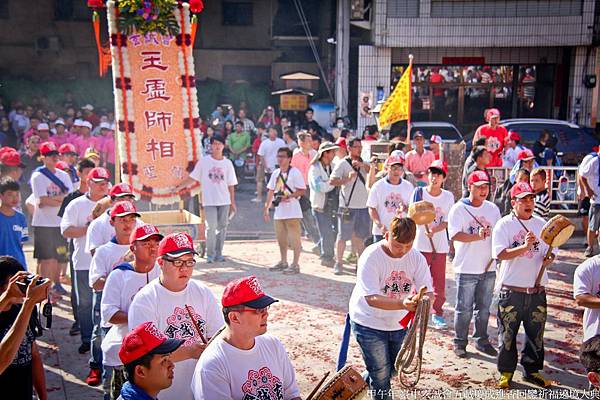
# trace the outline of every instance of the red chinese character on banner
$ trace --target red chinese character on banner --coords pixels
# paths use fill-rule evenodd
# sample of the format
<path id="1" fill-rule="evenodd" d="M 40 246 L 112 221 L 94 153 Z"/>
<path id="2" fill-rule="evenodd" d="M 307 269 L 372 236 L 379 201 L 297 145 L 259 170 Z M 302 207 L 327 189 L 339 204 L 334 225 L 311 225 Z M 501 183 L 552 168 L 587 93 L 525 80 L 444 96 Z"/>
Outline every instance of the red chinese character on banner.
<path id="1" fill-rule="evenodd" d="M 157 141 L 153 138 L 146 144 L 145 151 L 151 153 L 152 160 L 156 161 L 157 157 L 164 158 L 174 158 L 174 142 L 164 141 Z"/>
<path id="2" fill-rule="evenodd" d="M 162 64 L 161 57 L 161 51 L 142 51 L 141 54 L 144 58 L 143 59 L 144 66 L 143 64 L 141 68 L 143 70 L 147 69 L 152 68 L 158 69 L 165 72 L 168 68 L 168 66 Z"/>
<path id="3" fill-rule="evenodd" d="M 146 128 L 149 129 L 153 127 L 160 127 L 165 134 L 172 124 L 173 112 L 145 111 L 144 115 L 146 120 Z"/>
<path id="4" fill-rule="evenodd" d="M 146 100 L 149 101 L 160 99 L 160 100 L 169 101 L 172 97 L 166 95 L 166 82 L 162 79 L 145 79 L 145 90 L 139 93 L 147 95 Z"/>

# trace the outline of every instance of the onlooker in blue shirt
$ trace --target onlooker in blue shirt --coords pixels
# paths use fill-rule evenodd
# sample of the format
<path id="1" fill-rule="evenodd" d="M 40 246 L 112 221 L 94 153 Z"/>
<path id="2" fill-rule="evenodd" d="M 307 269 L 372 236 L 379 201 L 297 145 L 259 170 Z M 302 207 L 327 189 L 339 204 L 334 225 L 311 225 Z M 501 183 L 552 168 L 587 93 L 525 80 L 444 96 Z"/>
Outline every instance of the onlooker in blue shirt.
<path id="1" fill-rule="evenodd" d="M 15 210 L 20 204 L 20 186 L 17 182 L 10 178 L 6 177 L 0 183 L 0 236 L 2 239 L 0 242 L 0 255 L 8 255 L 16 258 L 26 269 L 26 259 L 22 247 L 22 243 L 29 240 L 26 217 L 22 213 Z"/>

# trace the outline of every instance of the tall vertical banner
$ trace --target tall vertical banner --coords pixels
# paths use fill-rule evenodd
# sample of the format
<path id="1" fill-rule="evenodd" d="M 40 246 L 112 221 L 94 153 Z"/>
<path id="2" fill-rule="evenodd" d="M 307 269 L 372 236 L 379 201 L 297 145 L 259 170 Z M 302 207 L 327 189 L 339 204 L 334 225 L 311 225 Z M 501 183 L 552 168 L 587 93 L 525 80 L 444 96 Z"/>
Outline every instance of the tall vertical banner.
<path id="1" fill-rule="evenodd" d="M 142 199 L 157 204 L 170 204 L 181 200 L 182 196 L 196 195 L 199 191 L 199 184 L 195 184 L 189 192 L 175 193 L 172 189 L 190 173 L 201 156 L 201 139 L 199 125 L 199 115 L 192 48 L 189 5 L 184 3 L 173 11 L 181 32 L 174 36 L 152 32 L 143 35 L 134 32 L 128 35 L 118 31 L 118 11 L 114 1 L 108 1 L 107 10 L 114 82 L 115 112 L 117 123 L 118 152 L 120 163 L 121 181 L 128 182 Z"/>

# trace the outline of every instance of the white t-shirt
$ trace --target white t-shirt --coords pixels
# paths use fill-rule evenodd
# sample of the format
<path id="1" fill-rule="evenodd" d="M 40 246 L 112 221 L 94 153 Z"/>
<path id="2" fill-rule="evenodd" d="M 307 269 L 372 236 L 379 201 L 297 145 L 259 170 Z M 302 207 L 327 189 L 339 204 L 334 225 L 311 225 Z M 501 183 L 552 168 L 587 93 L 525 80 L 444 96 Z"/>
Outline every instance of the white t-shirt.
<path id="1" fill-rule="evenodd" d="M 30 182 L 33 196 L 34 196 L 36 206 L 32 218 L 32 226 L 37 227 L 59 227 L 61 224 L 61 218 L 57 215 L 61 206 L 48 206 L 40 207 L 39 203 L 41 197 L 49 197 L 68 194 L 61 192 L 60 188 L 56 185 L 40 172 L 36 171 L 32 175 Z M 73 189 L 72 183 L 68 174 L 61 170 L 55 170 L 55 176 L 61 180 L 68 189 L 70 193 Z"/>
<path id="2" fill-rule="evenodd" d="M 573 297 L 575 298 L 579 295 L 585 295 L 600 296 L 600 257 L 596 256 L 585 261 L 577 267 L 574 273 L 573 290 Z M 583 323 L 584 332 L 583 337 L 583 341 L 585 341 L 599 334 L 600 334 L 600 309 L 590 308 L 584 308 Z"/>
<path id="3" fill-rule="evenodd" d="M 339 198 L 339 203 L 340 207 L 346 207 L 350 209 L 365 209 L 368 196 L 368 192 L 365 185 L 358 176 L 341 187 Z M 345 157 L 343 160 L 336 164 L 334 166 L 331 176 L 331 178 L 339 178 L 346 179 L 353 170 L 351 165 Z M 366 183 L 368 174 L 361 169 L 360 173 L 365 183 Z M 351 190 L 356 180 L 356 184 L 353 191 Z"/>
<path id="4" fill-rule="evenodd" d="M 88 228 L 86 238 L 85 249 L 86 253 L 91 254 L 91 251 L 109 242 L 116 234 L 115 229 L 110 223 L 110 209 L 109 209 L 91 222 Z M 140 218 L 136 218 L 136 228 L 144 224 L 144 223 Z"/>
<path id="5" fill-rule="evenodd" d="M 282 192 L 288 195 L 291 193 L 289 189 L 294 191 L 301 189 L 306 189 L 306 185 L 303 177 L 299 169 L 290 166 L 288 173 L 282 175 L 290 189 L 284 185 L 283 180 L 279 178 L 281 171 L 278 167 L 272 174 L 267 186 L 268 190 L 274 190 L 275 194 L 278 192 Z M 279 220 L 287 219 L 302 218 L 302 212 L 298 198 L 289 198 L 283 201 L 275 208 L 274 219 Z"/>
<path id="6" fill-rule="evenodd" d="M 115 242 L 111 239 L 109 242 L 97 248 L 92 258 L 89 273 L 89 285 L 91 288 L 97 280 L 104 277 L 105 279 L 113 271 L 114 267 L 124 261 L 124 256 L 128 251 L 131 245 L 121 245 Z"/>
<path id="7" fill-rule="evenodd" d="M 190 280 L 186 288 L 180 292 L 171 292 L 160 284 L 159 279 L 155 279 L 143 288 L 134 298 L 129 308 L 128 323 L 130 330 L 147 321 L 154 322 L 158 328 L 169 338 L 185 340 L 184 346 L 202 341 L 188 315 L 185 305 L 188 305 L 203 334 L 207 340 L 211 337 L 224 325 L 224 321 L 221 309 L 210 289 L 198 281 Z M 190 359 L 175 363 L 175 377 L 171 387 L 160 392 L 160 400 L 180 400 L 192 398 L 191 381 L 197 360 Z"/>
<path id="8" fill-rule="evenodd" d="M 440 225 L 444 222 L 448 222 L 448 215 L 451 208 L 454 204 L 454 196 L 452 192 L 443 189 L 440 195 L 434 197 L 428 193 L 427 189 L 423 187 L 422 189 L 422 200 L 432 203 L 435 208 L 436 216 L 433 222 L 429 226 L 430 230 Z M 422 252 L 432 252 L 431 243 L 426 234 L 425 226 L 421 225 L 417 225 L 417 231 L 415 241 L 413 247 Z M 432 239 L 437 253 L 448 253 L 449 247 L 446 231 L 442 230 L 434 234 Z"/>
<path id="9" fill-rule="evenodd" d="M 396 213 L 397 209 L 404 207 L 407 210 L 414 188 L 412 184 L 403 179 L 396 185 L 389 183 L 388 179 L 384 178 L 377 181 L 371 188 L 368 194 L 367 207 L 376 209 L 381 223 L 388 229 L 390 224 Z M 372 235 L 381 235 L 383 231 L 373 222 Z M 402 216 L 407 215 L 403 212 Z"/>
<path id="10" fill-rule="evenodd" d="M 156 278 L 160 275 L 160 268 L 156 264 L 153 269 L 147 273 L 140 273 L 133 271 L 117 269 L 110 273 L 106 282 L 102 297 L 101 306 L 101 325 L 110 329 L 102 342 L 103 358 L 103 364 L 110 366 L 118 366 L 122 364 L 118 355 L 124 336 L 129 332 L 128 324 L 122 324 L 114 325 L 108 322 L 118 311 L 128 313 L 132 301 L 135 295 L 148 283 Z"/>
<path id="11" fill-rule="evenodd" d="M 192 381 L 192 388 L 195 400 L 207 400 L 220 399 L 243 400 L 253 399 L 270 400 L 287 400 L 301 397 L 296 381 L 293 367 L 284 347 L 278 339 L 266 334 L 255 338 L 255 346 L 250 350 L 241 350 L 229 344 L 219 337 L 202 355 L 196 367 Z"/>
<path id="12" fill-rule="evenodd" d="M 531 249 L 523 255 L 510 260 L 502 260 L 500 270 L 498 276 L 497 287 L 504 285 L 526 288 L 530 288 L 534 287 L 537 276 L 542 265 L 543 259 L 548 249 L 548 245 L 540 239 L 540 235 L 545 222 L 542 218 L 533 216 L 528 220 L 521 220 L 528 230 L 534 233 L 537 239 Z M 502 218 L 501 218 L 494 228 L 492 235 L 493 253 L 495 259 L 503 250 L 520 246 L 525 243 L 525 236 L 527 232 L 512 213 Z M 545 270 L 540 284 L 544 287 L 548 282 L 547 270 Z"/>
<path id="13" fill-rule="evenodd" d="M 478 234 L 480 227 L 481 227 L 467 211 L 468 210 L 483 225 L 490 228 L 494 227 L 497 222 L 501 217 L 498 207 L 493 203 L 486 200 L 481 206 L 475 207 L 466 204 L 460 199 L 450 210 L 448 217 L 448 232 L 451 240 L 457 233 Z M 453 268 L 455 273 L 468 274 L 482 274 L 492 258 L 492 238 L 488 237 L 484 240 L 479 240 L 467 243 L 456 240 L 454 241 L 455 255 L 453 262 Z M 487 271 L 495 271 L 492 267 Z"/>
<path id="14" fill-rule="evenodd" d="M 586 163 L 590 161 L 592 159 L 596 157 L 597 153 L 592 153 L 594 154 L 588 154 L 584 157 L 579 165 L 578 170 L 578 174 L 581 176 L 583 173 L 583 169 Z M 577 195 L 580 195 L 582 190 L 581 185 L 577 185 Z"/>
<path id="15" fill-rule="evenodd" d="M 401 258 L 392 258 L 385 253 L 382 247 L 386 242 L 381 241 L 371 245 L 365 249 L 358 262 L 357 279 L 349 303 L 349 312 L 351 320 L 369 328 L 386 331 L 396 331 L 401 329 L 399 322 L 407 314 L 407 310 L 384 310 L 369 306 L 365 300 L 365 296 L 376 295 L 381 295 L 392 298 L 403 299 L 416 293 L 420 287 L 426 286 L 429 292 L 433 286 L 429 267 L 424 256 L 417 249 L 412 249 Z"/>
<path id="16" fill-rule="evenodd" d="M 580 174 L 585 177 L 590 187 L 593 191 L 595 195 L 593 199 L 590 199 L 592 204 L 600 204 L 600 199 L 599 170 L 599 156 L 594 156 L 596 157 L 591 157 L 584 163 L 580 166 Z"/>
<path id="17" fill-rule="evenodd" d="M 202 183 L 202 202 L 204 206 L 214 206 L 231 205 L 231 200 L 229 190 L 229 186 L 234 186 L 238 184 L 233 165 L 229 159 L 225 158 L 217 160 L 210 156 L 202 157 L 196 164 L 189 176 L 195 180 Z"/>
<path id="18" fill-rule="evenodd" d="M 277 152 L 280 148 L 287 147 L 286 143 L 281 138 L 277 138 L 274 140 L 268 139 L 263 140 L 258 150 L 257 154 L 262 157 L 264 162 L 265 170 L 270 171 L 274 171 L 277 165 Z"/>
<path id="19" fill-rule="evenodd" d="M 96 204 L 96 202 L 90 200 L 87 195 L 83 195 L 70 202 L 64 212 L 63 217 L 60 223 L 61 233 L 64 233 L 67 228 L 72 227 L 83 227 L 89 224 L 92 219 L 92 212 Z M 73 264 L 75 270 L 89 270 L 91 262 L 91 255 L 84 251 L 86 242 L 86 235 L 73 239 L 74 251 L 72 255 Z"/>

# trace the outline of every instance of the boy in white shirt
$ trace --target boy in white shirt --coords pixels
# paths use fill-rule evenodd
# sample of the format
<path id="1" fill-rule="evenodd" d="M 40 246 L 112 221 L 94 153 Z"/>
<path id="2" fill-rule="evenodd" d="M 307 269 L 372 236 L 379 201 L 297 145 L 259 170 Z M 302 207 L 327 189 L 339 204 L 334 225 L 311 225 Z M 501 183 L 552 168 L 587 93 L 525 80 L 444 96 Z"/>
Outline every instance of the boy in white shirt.
<path id="1" fill-rule="evenodd" d="M 194 257 L 197 253 L 194 249 L 191 237 L 185 233 L 173 233 L 163 238 L 159 244 L 157 261 L 161 270 L 159 278 L 152 281 L 136 294 L 128 311 L 128 323 L 130 330 L 146 321 L 152 322 L 169 338 L 186 340 L 184 345 L 171 355 L 176 372 L 172 387 L 161 393 L 161 400 L 180 400 L 192 398 L 191 381 L 197 360 L 206 346 L 205 342 L 217 332 L 225 322 L 217 301 L 209 288 L 196 280 L 191 280 L 193 269 L 196 264 Z"/>
<path id="2" fill-rule="evenodd" d="M 185 180 L 176 187 L 175 191 L 178 192 L 195 181 L 201 183 L 202 201 L 205 210 L 206 222 L 206 237 L 207 263 L 220 262 L 226 261 L 222 254 L 229 219 L 229 215 L 236 213 L 235 198 L 235 187 L 238 183 L 232 162 L 223 156 L 223 151 L 225 147 L 225 140 L 220 136 L 213 136 L 211 139 L 212 153 L 200 159 L 196 164 L 193 170 Z"/>
<path id="3" fill-rule="evenodd" d="M 466 350 L 470 325 L 474 310 L 476 311 L 473 337 L 476 341 L 476 349 L 492 356 L 498 355 L 496 351 L 489 342 L 489 337 L 487 332 L 496 271 L 492 253 L 492 245 L 491 232 L 492 228 L 501 217 L 498 207 L 493 203 L 486 200 L 489 194 L 490 184 L 488 173 L 479 170 L 471 173 L 467 180 L 469 196 L 460 200 L 451 208 L 448 218 L 448 229 L 450 239 L 454 241 L 455 253 L 453 264 L 457 289 L 454 322 L 455 331 L 454 344 L 454 352 L 460 359 L 469 356 Z"/>
<path id="4" fill-rule="evenodd" d="M 430 267 L 433 283 L 433 288 L 435 295 L 435 301 L 433 305 L 432 323 L 435 328 L 442 329 L 447 328 L 447 324 L 443 316 L 443 306 L 445 302 L 446 264 L 446 255 L 450 249 L 446 232 L 449 211 L 454 203 L 454 195 L 449 191 L 442 189 L 447 175 L 447 168 L 441 160 L 435 160 L 428 169 L 428 185 L 424 187 L 417 187 L 412 195 L 411 202 L 426 201 L 434 204 L 436 216 L 433 222 L 429 225 L 427 230 L 425 226 L 417 225 L 417 233 L 414 247 L 424 255 Z"/>
<path id="5" fill-rule="evenodd" d="M 281 342 L 276 338 L 267 334 L 268 309 L 276 300 L 264 293 L 256 277 L 250 276 L 230 282 L 225 288 L 221 303 L 226 324 L 226 328 L 205 351 L 197 364 L 192 381 L 194 400 L 230 399 L 232 400 L 265 399 L 300 400 L 300 392 L 296 382 L 293 366 Z"/>
<path id="6" fill-rule="evenodd" d="M 585 342 L 595 336 L 600 335 L 600 257 L 596 256 L 585 261 L 577 267 L 574 274 L 573 289 L 573 295 L 577 303 L 577 305 L 584 308 L 583 323 L 583 341 Z"/>
<path id="7" fill-rule="evenodd" d="M 386 177 L 377 181 L 371 188 L 369 192 L 366 205 L 367 205 L 369 214 L 373 222 L 372 233 L 374 242 L 382 241 L 384 233 L 388 231 L 390 223 L 395 216 L 406 216 L 406 212 L 412 196 L 414 188 L 412 184 L 402 178 L 405 159 L 400 155 L 388 157 L 385 164 L 387 171 Z"/>
<path id="8" fill-rule="evenodd" d="M 493 256 L 502 261 L 498 278 L 499 295 L 498 316 L 500 348 L 497 363 L 501 375 L 496 388 L 509 389 L 518 359 L 517 348 L 517 335 L 522 322 L 524 327 L 526 338 L 521 358 L 521 363 L 525 371 L 524 380 L 546 389 L 553 384 L 538 372 L 543 369 L 544 357 L 543 337 L 547 315 L 545 285 L 549 282 L 546 270 L 538 283 L 537 278 L 541 268 L 545 268 L 554 262 L 554 253 L 546 257 L 548 245 L 539 238 L 545 221 L 533 215 L 535 194 L 529 183 L 519 182 L 514 185 L 510 192 L 513 211 L 497 223 L 492 234 Z"/>
<path id="9" fill-rule="evenodd" d="M 128 330 L 128 310 L 135 295 L 148 283 L 159 276 L 160 270 L 156 263 L 158 244 L 163 237 L 154 225 L 143 225 L 136 228 L 127 239 L 128 244 L 127 248 L 131 250 L 134 257 L 134 261 L 120 263 L 113 268 L 104 286 L 101 304 L 101 322 L 103 328 L 110 328 L 102 343 L 104 372 L 106 377 L 104 389 L 106 393 L 112 394 L 110 398 L 116 398 L 124 381 L 123 365 L 119 359 L 118 355 L 121 344 Z M 101 253 L 103 245 L 96 252 L 95 258 Z"/>
<path id="10" fill-rule="evenodd" d="M 303 215 L 298 199 L 303 196 L 306 189 L 305 181 L 299 169 L 291 167 L 292 151 L 286 147 L 278 150 L 277 155 L 279 167 L 272 174 L 267 187 L 268 191 L 266 200 L 263 210 L 263 217 L 266 222 L 270 221 L 269 210 L 272 203 L 275 209 L 273 218 L 275 231 L 280 253 L 280 262 L 271 268 L 272 271 L 282 271 L 287 274 L 298 274 L 300 269 L 298 264 L 301 250 L 301 220 Z M 293 262 L 288 267 L 287 258 L 288 244 L 293 252 Z"/>
<path id="11" fill-rule="evenodd" d="M 369 246 L 361 255 L 358 262 L 357 280 L 349 302 L 349 313 L 351 326 L 362 353 L 368 374 L 367 381 L 373 393 L 377 393 L 377 398 L 392 399 L 390 380 L 395 374 L 394 362 L 407 332 L 398 323 L 410 312 L 417 308 L 416 293 L 424 285 L 427 289 L 427 295 L 433 300 L 431 275 L 425 257 L 412 247 L 416 234 L 416 224 L 411 219 L 395 217 L 391 222 L 389 230 L 384 234 L 385 239 Z"/>

